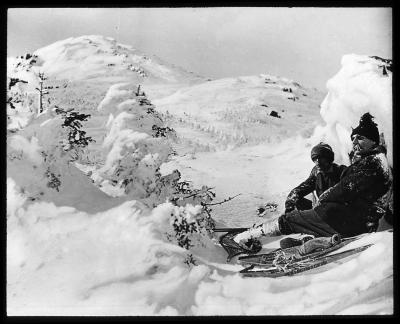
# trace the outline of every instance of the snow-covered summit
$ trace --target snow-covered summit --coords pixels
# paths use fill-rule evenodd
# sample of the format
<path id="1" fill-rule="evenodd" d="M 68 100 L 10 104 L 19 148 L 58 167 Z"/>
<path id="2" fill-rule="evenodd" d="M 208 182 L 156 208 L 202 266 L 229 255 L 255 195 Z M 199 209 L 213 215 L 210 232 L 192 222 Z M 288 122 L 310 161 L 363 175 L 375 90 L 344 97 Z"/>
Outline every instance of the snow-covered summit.
<path id="1" fill-rule="evenodd" d="M 111 38 L 97 35 L 87 35 L 89 36 L 71 37 L 54 43 L 30 53 L 15 57 L 7 57 L 8 97 L 9 110 L 8 108 L 9 129 L 19 129 L 26 126 L 39 111 L 61 107 L 65 109 L 82 109 L 90 111 L 94 110 L 112 85 L 119 83 L 127 83 L 135 85 L 161 85 L 163 89 L 181 87 L 204 81 L 205 79 L 176 66 L 165 62 L 155 56 L 149 57 L 132 46 L 122 44 Z"/>
<path id="2" fill-rule="evenodd" d="M 71 37 L 64 40 L 61 40 L 37 50 L 32 54 L 38 58 L 34 64 L 35 69 L 60 79 L 79 80 L 91 78 L 98 76 L 109 76 L 127 77 L 131 79 L 136 79 L 141 82 L 145 81 L 155 82 L 159 81 L 168 82 L 196 81 L 202 78 L 180 68 L 170 65 L 155 56 L 149 57 L 132 46 L 119 43 L 114 38 L 97 35 L 87 35 L 78 37 Z M 10 58 L 8 62 L 15 62 L 15 58 Z M 8 64 L 10 69 L 12 64 Z"/>

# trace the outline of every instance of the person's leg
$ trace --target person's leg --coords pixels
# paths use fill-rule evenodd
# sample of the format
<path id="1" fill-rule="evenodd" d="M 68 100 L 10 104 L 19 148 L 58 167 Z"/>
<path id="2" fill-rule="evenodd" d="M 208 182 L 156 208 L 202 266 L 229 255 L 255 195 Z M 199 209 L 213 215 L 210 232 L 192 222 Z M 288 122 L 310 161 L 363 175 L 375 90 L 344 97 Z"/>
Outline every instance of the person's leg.
<path id="1" fill-rule="evenodd" d="M 308 234 L 318 237 L 324 236 L 325 237 L 330 236 L 339 233 L 321 219 L 318 215 L 312 208 L 308 210 L 300 211 L 293 211 L 289 213 L 281 215 L 278 220 L 281 234 L 286 235 L 295 233 Z"/>
<path id="2" fill-rule="evenodd" d="M 297 201 L 296 206 L 297 210 L 307 210 L 312 209 L 313 206 L 312 201 L 303 197 L 304 198 L 301 198 Z"/>
<path id="3" fill-rule="evenodd" d="M 234 239 L 235 242 L 242 244 L 250 239 L 252 239 L 267 235 L 272 236 L 295 234 L 295 233 L 312 235 L 316 237 L 328 237 L 338 233 L 320 218 L 316 212 L 312 209 L 309 210 L 301 211 L 296 210 L 282 215 L 277 219 L 263 223 L 239 234 Z"/>
<path id="4" fill-rule="evenodd" d="M 269 221 L 265 222 L 258 225 L 253 225 L 253 227 L 245 231 L 240 233 L 234 237 L 234 241 L 242 245 L 249 241 L 251 239 L 256 238 L 267 235 L 272 236 L 277 236 L 281 235 L 281 233 L 279 227 L 279 218 L 276 219 L 271 221 Z"/>

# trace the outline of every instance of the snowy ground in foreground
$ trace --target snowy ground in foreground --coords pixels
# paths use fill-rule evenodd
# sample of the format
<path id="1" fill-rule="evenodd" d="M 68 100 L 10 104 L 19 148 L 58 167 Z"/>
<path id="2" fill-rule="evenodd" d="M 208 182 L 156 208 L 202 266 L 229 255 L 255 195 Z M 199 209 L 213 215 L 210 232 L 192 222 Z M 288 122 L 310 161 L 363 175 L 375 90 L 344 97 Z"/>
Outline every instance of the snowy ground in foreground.
<path id="1" fill-rule="evenodd" d="M 372 247 L 353 258 L 343 260 L 341 264 L 330 265 L 312 272 L 295 276 L 274 279 L 262 278 L 242 278 L 236 273 L 242 268 L 233 261 L 227 265 L 225 252 L 212 242 L 205 242 L 206 247 L 198 247 L 192 252 L 198 263 L 196 267 L 188 268 L 183 262 L 184 251 L 167 243 L 162 237 L 162 232 L 172 207 L 167 205 L 154 210 L 150 216 L 140 213 L 140 207 L 130 201 L 113 209 L 94 215 L 90 215 L 71 208 L 56 208 L 52 205 L 43 203 L 34 205 L 24 211 L 20 209 L 19 214 L 26 222 L 9 233 L 8 259 L 7 266 L 8 273 L 7 284 L 8 315 L 258 315 L 333 314 L 391 314 L 393 307 L 393 264 L 392 233 L 380 232 L 364 238 L 348 247 L 369 243 L 376 243 Z M 275 239 L 264 239 L 264 248 L 277 247 L 279 241 Z M 16 201 L 13 192 L 9 196 Z"/>
<path id="2" fill-rule="evenodd" d="M 144 206 L 140 201 L 112 198 L 96 187 L 77 168 L 66 169 L 68 187 L 59 195 L 49 190 L 43 194 L 46 199 L 31 201 L 24 189 L 43 179 L 24 159 L 8 165 L 7 196 L 7 315 L 268 315 L 393 314 L 393 233 L 385 231 L 369 235 L 347 247 L 371 243 L 375 244 L 357 256 L 299 275 L 274 279 L 262 278 L 241 278 L 237 272 L 242 268 L 236 261 L 226 262 L 226 252 L 212 239 L 203 237 L 191 251 L 199 266 L 189 267 L 184 263 L 188 252 L 166 240 L 165 233 L 171 229 L 170 216 L 184 214 L 190 218 L 199 211 L 191 205 L 181 209 L 165 203 L 152 210 Z M 218 221 L 228 226 L 248 226 L 280 215 L 288 191 L 309 175 L 312 165 L 309 155 L 310 147 L 323 139 L 333 144 L 339 162 L 345 161 L 349 129 L 367 106 L 377 118 L 378 124 L 383 125 L 389 145 L 391 140 L 390 96 L 391 78 L 379 76 L 376 64 L 363 57 L 346 57 L 342 71 L 328 83 L 330 92 L 319 110 L 322 94 L 298 86 L 289 80 L 264 75 L 217 80 L 194 85 L 175 83 L 164 86 L 160 80 L 177 79 L 186 73 L 166 69 L 159 63 L 141 57 L 130 47 L 119 48 L 114 42 L 111 49 L 104 48 L 99 61 L 91 51 L 90 58 L 85 51 L 90 36 L 75 40 L 70 39 L 68 55 L 78 54 L 88 58 L 86 69 L 91 69 L 93 79 L 70 84 L 69 94 L 59 98 L 61 103 L 69 103 L 73 94 L 86 100 L 85 105 L 96 108 L 114 83 L 124 81 L 120 73 L 138 74 L 131 65 L 143 60 L 158 82 L 145 85 L 144 89 L 168 123 L 178 131 L 178 141 L 174 144 L 177 156 L 162 166 L 162 172 L 166 173 L 178 167 L 182 174 L 182 179 L 190 181 L 197 187 L 204 185 L 213 187 L 218 201 L 241 194 L 231 201 L 213 207 L 213 214 Z M 93 115 L 88 131 L 101 142 L 108 117 Z M 275 202 L 279 207 L 262 218 L 256 216 L 256 207 L 267 202 Z M 36 159 L 35 142 L 14 142 L 22 152 Z M 278 247 L 280 238 L 264 238 L 264 249 Z M 116 73 L 105 78 L 104 63 L 117 65 Z M 62 64 L 53 64 L 51 68 L 58 73 L 74 74 Z M 43 52 L 50 58 L 65 44 L 61 42 Z M 94 37 L 95 43 L 102 47 L 107 41 Z M 276 111 L 282 118 L 270 116 L 272 110 Z M 293 92 L 282 91 L 293 86 Z M 81 84 L 92 86 L 82 90 Z M 313 130 L 325 121 L 326 125 Z M 71 68 L 77 67 L 68 60 Z"/>

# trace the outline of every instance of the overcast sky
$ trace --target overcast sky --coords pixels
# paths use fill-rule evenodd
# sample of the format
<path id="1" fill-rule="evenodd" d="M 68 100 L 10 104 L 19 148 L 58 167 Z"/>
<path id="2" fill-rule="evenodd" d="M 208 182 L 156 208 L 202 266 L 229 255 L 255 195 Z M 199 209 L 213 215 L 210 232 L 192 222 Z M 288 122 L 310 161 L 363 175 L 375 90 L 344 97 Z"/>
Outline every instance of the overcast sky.
<path id="1" fill-rule="evenodd" d="M 291 78 L 307 86 L 314 86 L 325 91 L 326 81 L 340 69 L 340 61 L 342 56 L 349 53 L 375 55 L 392 59 L 392 13 L 391 8 L 264 8 L 73 8 L 16 8 L 8 10 L 8 41 L 7 56 L 22 55 L 68 37 L 98 34 L 115 38 L 119 42 L 131 45 L 148 55 L 154 54 L 167 61 L 207 77 L 215 78 L 266 73 Z"/>

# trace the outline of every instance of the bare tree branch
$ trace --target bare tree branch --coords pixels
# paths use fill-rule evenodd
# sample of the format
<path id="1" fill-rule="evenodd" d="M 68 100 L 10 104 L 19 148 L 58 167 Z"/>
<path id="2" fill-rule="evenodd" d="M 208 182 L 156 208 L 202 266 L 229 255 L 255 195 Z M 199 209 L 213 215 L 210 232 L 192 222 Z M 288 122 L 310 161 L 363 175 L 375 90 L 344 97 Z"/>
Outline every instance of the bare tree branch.
<path id="1" fill-rule="evenodd" d="M 209 190 L 215 189 L 213 188 L 207 188 L 204 190 L 200 190 L 188 196 L 182 197 L 180 198 L 185 199 L 196 196 Z"/>
<path id="2" fill-rule="evenodd" d="M 238 194 L 232 197 L 228 197 L 228 198 L 223 200 L 223 201 L 216 203 L 204 203 L 202 204 L 206 206 L 210 206 L 219 205 L 225 203 L 235 198 L 240 195 L 242 194 Z"/>

